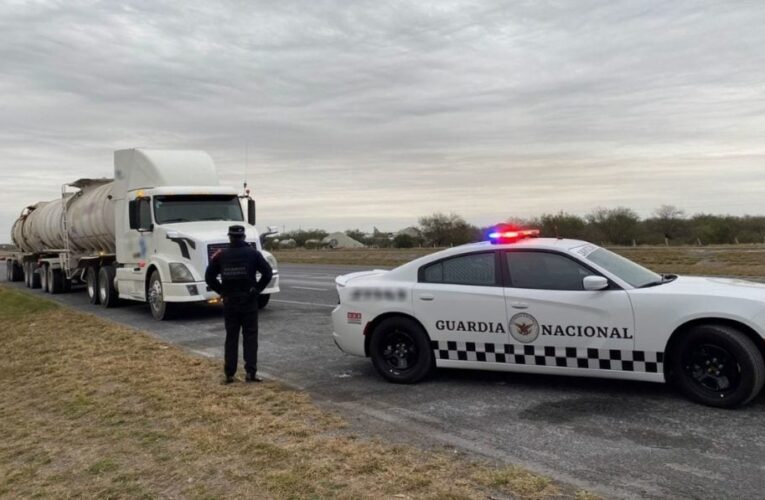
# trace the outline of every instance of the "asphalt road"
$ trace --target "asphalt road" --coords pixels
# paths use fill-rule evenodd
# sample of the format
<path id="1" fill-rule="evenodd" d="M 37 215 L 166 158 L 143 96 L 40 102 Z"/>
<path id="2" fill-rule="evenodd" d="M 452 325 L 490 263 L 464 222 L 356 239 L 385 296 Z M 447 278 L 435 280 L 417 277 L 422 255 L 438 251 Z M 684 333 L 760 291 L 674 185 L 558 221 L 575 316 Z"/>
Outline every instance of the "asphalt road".
<path id="1" fill-rule="evenodd" d="M 740 410 L 718 410 L 690 403 L 665 385 L 591 379 L 441 369 L 435 377 L 412 387 L 388 384 L 376 375 L 369 360 L 345 355 L 331 341 L 330 312 L 337 301 L 332 281 L 337 274 L 355 271 L 351 266 L 280 265 L 282 291 L 261 314 L 260 372 L 310 392 L 318 402 L 341 412 L 358 431 L 395 442 L 409 442 L 423 446 L 442 446 L 508 463 L 515 463 L 609 497 L 634 498 L 762 498 L 765 492 L 765 395 L 758 398 L 751 406 Z M 53 296 L 56 301 L 148 332 L 204 356 L 222 358 L 223 333 L 220 311 L 214 308 L 192 308 L 180 319 L 168 322 L 154 322 L 145 306 L 128 304 L 108 310 L 88 304 L 85 292 Z"/>

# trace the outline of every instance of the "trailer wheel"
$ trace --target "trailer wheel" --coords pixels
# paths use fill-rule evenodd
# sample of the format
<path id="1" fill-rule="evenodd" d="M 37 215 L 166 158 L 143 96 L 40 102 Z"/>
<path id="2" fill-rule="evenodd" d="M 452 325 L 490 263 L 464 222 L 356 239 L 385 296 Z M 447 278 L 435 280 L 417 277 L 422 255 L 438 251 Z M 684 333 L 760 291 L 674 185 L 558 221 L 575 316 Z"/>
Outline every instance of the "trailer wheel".
<path id="1" fill-rule="evenodd" d="M 98 274 L 96 266 L 88 266 L 86 272 L 86 287 L 90 303 L 95 305 L 99 304 L 98 283 Z"/>
<path id="2" fill-rule="evenodd" d="M 19 264 L 15 262 L 11 262 L 11 266 L 12 268 L 11 273 L 11 277 L 10 281 L 14 282 L 18 282 L 23 281 L 23 269 Z"/>
<path id="3" fill-rule="evenodd" d="M 111 308 L 117 306 L 119 301 L 118 294 L 114 286 L 114 283 L 116 272 L 112 265 L 105 265 L 99 270 L 98 281 L 98 290 L 99 300 L 102 306 L 106 308 Z"/>
<path id="4" fill-rule="evenodd" d="M 63 271 L 59 269 L 54 269 L 50 266 L 48 266 L 47 271 L 47 279 L 48 289 L 49 293 L 54 294 L 61 294 L 64 290 L 64 278 Z"/>
<path id="5" fill-rule="evenodd" d="M 163 288 L 159 272 L 156 270 L 151 274 L 147 290 L 147 300 L 149 303 L 152 315 L 155 319 L 161 321 L 171 319 L 175 312 L 175 308 L 176 304 L 166 302 L 164 299 L 164 295 Z"/>
<path id="6" fill-rule="evenodd" d="M 33 262 L 29 262 L 29 283 L 30 283 L 29 287 L 33 289 L 37 289 L 41 288 L 41 277 L 40 273 L 36 272 L 37 268 L 36 264 Z"/>
<path id="7" fill-rule="evenodd" d="M 49 283 L 48 280 L 49 276 L 48 272 L 49 266 L 46 264 L 42 264 L 39 268 L 39 272 L 40 278 L 41 288 L 44 293 L 50 293 Z"/>

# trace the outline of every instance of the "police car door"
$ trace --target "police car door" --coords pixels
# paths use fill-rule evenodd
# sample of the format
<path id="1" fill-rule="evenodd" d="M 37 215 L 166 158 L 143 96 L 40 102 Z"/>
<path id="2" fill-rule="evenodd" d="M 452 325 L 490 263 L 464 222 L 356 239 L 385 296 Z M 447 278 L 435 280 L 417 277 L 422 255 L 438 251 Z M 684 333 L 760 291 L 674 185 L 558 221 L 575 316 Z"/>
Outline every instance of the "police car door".
<path id="1" fill-rule="evenodd" d="M 636 367 L 633 356 L 634 342 L 634 315 L 628 294 L 612 282 L 605 290 L 587 291 L 582 284 L 585 277 L 599 274 L 573 258 L 557 251 L 519 250 L 504 250 L 502 261 L 506 284 L 505 293 L 511 342 L 515 344 L 516 355 L 522 350 L 522 358 L 516 357 L 517 361 L 536 366 L 592 370 L 633 371 Z"/>
<path id="2" fill-rule="evenodd" d="M 501 286 L 500 255 L 498 251 L 490 250 L 449 257 L 424 266 L 419 271 L 418 282 L 414 289 L 414 307 L 416 316 L 424 325 L 433 342 L 437 366 L 486 367 L 486 361 L 494 361 L 494 344 L 507 342 L 507 315 L 503 290 Z"/>

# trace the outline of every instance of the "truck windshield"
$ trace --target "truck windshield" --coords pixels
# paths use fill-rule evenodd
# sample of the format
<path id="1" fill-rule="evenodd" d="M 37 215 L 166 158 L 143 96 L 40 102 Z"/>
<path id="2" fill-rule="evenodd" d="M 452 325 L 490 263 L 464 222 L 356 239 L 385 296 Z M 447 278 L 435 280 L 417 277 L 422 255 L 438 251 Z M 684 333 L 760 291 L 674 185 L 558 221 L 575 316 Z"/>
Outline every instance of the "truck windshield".
<path id="1" fill-rule="evenodd" d="M 660 284 L 664 282 L 662 276 L 647 269 L 632 261 L 612 252 L 602 248 L 601 247 L 589 254 L 586 258 L 628 283 L 632 286 L 638 288 L 654 284 Z"/>
<path id="2" fill-rule="evenodd" d="M 154 216 L 157 224 L 220 220 L 225 221 L 243 221 L 243 213 L 237 195 L 173 195 L 171 196 L 154 196 Z"/>

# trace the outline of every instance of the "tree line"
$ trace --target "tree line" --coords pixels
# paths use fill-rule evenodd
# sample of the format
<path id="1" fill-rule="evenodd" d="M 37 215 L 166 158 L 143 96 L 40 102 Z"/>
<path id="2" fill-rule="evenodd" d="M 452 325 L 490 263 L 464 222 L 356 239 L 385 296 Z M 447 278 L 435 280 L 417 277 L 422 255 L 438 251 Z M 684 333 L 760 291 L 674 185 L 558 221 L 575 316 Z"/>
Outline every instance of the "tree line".
<path id="1" fill-rule="evenodd" d="M 642 218 L 634 211 L 628 207 L 598 208 L 583 216 L 562 212 L 544 214 L 529 218 L 508 218 L 505 222 L 540 230 L 542 236 L 580 239 L 606 245 L 695 245 L 765 243 L 765 216 L 743 216 L 700 214 L 689 215 L 683 210 L 671 205 L 662 205 L 653 212 L 650 217 Z M 416 234 L 407 234 L 383 232 L 376 229 L 370 234 L 357 229 L 348 229 L 344 233 L 367 246 L 385 248 L 408 248 L 421 246 L 445 247 L 483 240 L 491 227 L 479 227 L 471 224 L 457 214 L 434 213 L 420 218 Z M 329 233 L 320 229 L 300 229 L 279 235 L 280 240 L 289 239 L 294 240 L 296 246 L 313 246 Z"/>

